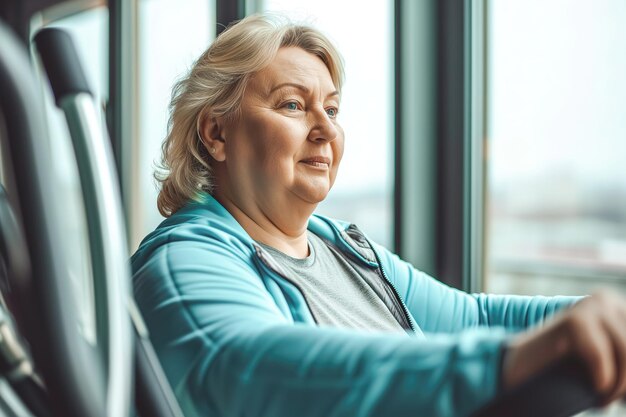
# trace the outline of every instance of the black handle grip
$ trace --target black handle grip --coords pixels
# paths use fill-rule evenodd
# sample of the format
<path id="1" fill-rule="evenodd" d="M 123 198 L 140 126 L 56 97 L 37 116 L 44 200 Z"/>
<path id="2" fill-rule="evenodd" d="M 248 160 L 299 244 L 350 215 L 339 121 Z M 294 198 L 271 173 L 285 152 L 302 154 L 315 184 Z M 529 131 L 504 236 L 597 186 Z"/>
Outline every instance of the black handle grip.
<path id="1" fill-rule="evenodd" d="M 471 417 L 499 417 L 503 416 L 514 417 L 530 416 L 537 417 L 568 417 L 598 405 L 600 398 L 593 388 L 589 374 L 582 364 L 574 358 L 567 358 L 557 363 L 553 366 L 515 389 L 505 392 L 486 406 L 474 413 Z"/>
<path id="2" fill-rule="evenodd" d="M 54 94 L 56 105 L 59 106 L 62 99 L 66 96 L 83 92 L 93 94 L 89 87 L 74 44 L 70 35 L 62 29 L 52 28 L 45 28 L 38 32 L 34 38 L 34 42 L 40 55 Z"/>

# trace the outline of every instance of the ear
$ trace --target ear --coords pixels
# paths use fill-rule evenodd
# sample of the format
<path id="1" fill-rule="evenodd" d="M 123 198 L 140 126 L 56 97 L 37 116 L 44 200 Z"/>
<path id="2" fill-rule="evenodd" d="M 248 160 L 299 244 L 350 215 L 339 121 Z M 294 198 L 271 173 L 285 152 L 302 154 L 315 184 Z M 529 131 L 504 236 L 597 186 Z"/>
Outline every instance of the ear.
<path id="1" fill-rule="evenodd" d="M 200 138 L 207 150 L 209 155 L 215 160 L 222 163 L 226 158 L 225 149 L 225 141 L 223 137 L 223 123 L 222 118 L 212 117 L 208 115 L 201 119 L 198 131 Z"/>

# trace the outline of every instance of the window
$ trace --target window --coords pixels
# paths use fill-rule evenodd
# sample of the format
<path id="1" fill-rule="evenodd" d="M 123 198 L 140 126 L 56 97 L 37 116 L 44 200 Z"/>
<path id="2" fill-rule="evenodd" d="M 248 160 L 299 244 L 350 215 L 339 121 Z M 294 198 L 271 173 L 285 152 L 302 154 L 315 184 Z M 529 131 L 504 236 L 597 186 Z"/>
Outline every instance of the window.
<path id="1" fill-rule="evenodd" d="M 345 131 L 346 142 L 344 155 L 336 182 L 329 196 L 318 208 L 318 213 L 345 220 L 355 223 L 373 240 L 388 247 L 392 246 L 393 150 L 393 2 L 387 1 L 365 3 L 358 1 L 344 1 L 320 0 L 315 2 L 302 0 L 293 1 L 267 0 L 263 2 L 263 10 L 281 13 L 295 21 L 313 25 L 327 35 L 343 56 L 345 61 L 346 80 L 343 92 L 339 120 Z"/>
<path id="2" fill-rule="evenodd" d="M 589 294 L 599 286 L 626 289 L 626 139 L 626 121 L 623 103 L 626 96 L 626 56 L 622 52 L 626 47 L 626 3 L 619 0 L 557 0 L 548 2 L 537 0 L 488 1 L 487 22 L 487 90 L 486 123 L 488 150 L 486 161 L 487 175 L 485 281 L 482 289 L 488 292 L 531 294 Z M 620 416 L 626 411 L 623 405 L 616 404 L 607 409 L 584 412 L 585 416 Z"/>
<path id="3" fill-rule="evenodd" d="M 626 288 L 626 139 L 626 121 L 623 102 L 626 95 L 626 56 L 622 52 L 626 47 L 626 3 L 619 0 L 537 1 L 509 0 L 505 2 L 490 1 L 488 12 L 488 77 L 487 134 L 489 143 L 488 172 L 486 291 L 507 293 L 582 294 L 600 285 Z"/>
<path id="4" fill-rule="evenodd" d="M 156 208 L 156 200 L 159 188 L 153 179 L 156 164 L 160 162 L 160 146 L 166 135 L 169 112 L 168 108 L 173 85 L 179 78 L 183 77 L 197 58 L 209 45 L 215 34 L 214 1 L 200 0 L 188 0 L 181 2 L 174 0 L 144 0 L 139 3 L 138 23 L 139 49 L 139 138 L 133 177 L 139 183 L 136 189 L 141 195 L 133 209 L 141 213 L 133 218 L 142 223 L 135 228 L 130 249 L 134 251 L 143 237 L 150 232 L 163 220 Z"/>

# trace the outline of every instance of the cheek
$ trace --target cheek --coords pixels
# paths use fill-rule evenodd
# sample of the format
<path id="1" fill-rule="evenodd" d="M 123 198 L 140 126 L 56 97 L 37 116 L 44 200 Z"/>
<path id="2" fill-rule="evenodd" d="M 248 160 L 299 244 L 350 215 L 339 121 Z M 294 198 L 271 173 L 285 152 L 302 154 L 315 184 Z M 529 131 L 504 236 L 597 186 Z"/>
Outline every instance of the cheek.
<path id="1" fill-rule="evenodd" d="M 292 126 L 288 123 L 276 123 L 270 120 L 263 120 L 262 122 L 250 123 L 246 129 L 245 142 L 241 144 L 245 149 L 246 159 L 249 163 L 248 168 L 254 167 L 253 171 L 257 173 L 264 173 L 270 176 L 284 176 L 286 171 L 290 170 L 293 164 L 297 141 L 293 137 L 295 126 Z M 243 151 L 243 149 L 239 149 L 234 152 Z"/>
<path id="2" fill-rule="evenodd" d="M 226 161 L 231 179 L 237 183 L 249 182 L 252 179 L 259 178 L 261 173 L 265 170 L 266 160 L 270 158 L 267 151 L 261 132 L 256 131 L 248 126 L 241 126 L 242 128 L 235 132 L 232 136 L 227 138 L 227 157 Z"/>
<path id="3" fill-rule="evenodd" d="M 250 116 L 246 121 L 242 123 L 242 128 L 237 138 L 238 144 L 238 148 L 235 152 L 245 153 L 246 159 L 250 159 L 257 162 L 261 161 L 267 158 L 268 148 L 267 144 L 268 142 L 267 138 L 271 136 L 271 129 L 268 129 L 267 124 L 258 119 Z"/>
<path id="4" fill-rule="evenodd" d="M 339 132 L 339 136 L 333 141 L 331 145 L 333 150 L 334 156 L 335 162 L 336 160 L 335 166 L 335 170 L 337 169 L 342 159 L 344 153 L 345 141 L 344 133 L 342 128 L 338 127 Z"/>

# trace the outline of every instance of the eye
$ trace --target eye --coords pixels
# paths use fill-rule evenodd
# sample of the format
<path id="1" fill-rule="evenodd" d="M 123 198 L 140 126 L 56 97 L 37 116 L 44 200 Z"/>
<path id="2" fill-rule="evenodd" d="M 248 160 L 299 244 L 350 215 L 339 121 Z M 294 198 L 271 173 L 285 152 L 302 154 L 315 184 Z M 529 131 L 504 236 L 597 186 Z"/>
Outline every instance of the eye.
<path id="1" fill-rule="evenodd" d="M 331 107 L 326 109 L 326 112 L 330 118 L 336 118 L 338 113 L 338 109 L 334 107 Z"/>
<path id="2" fill-rule="evenodd" d="M 298 110 L 299 106 L 297 102 L 293 101 L 291 101 L 286 103 L 282 106 L 288 110 L 292 110 L 293 111 Z"/>

